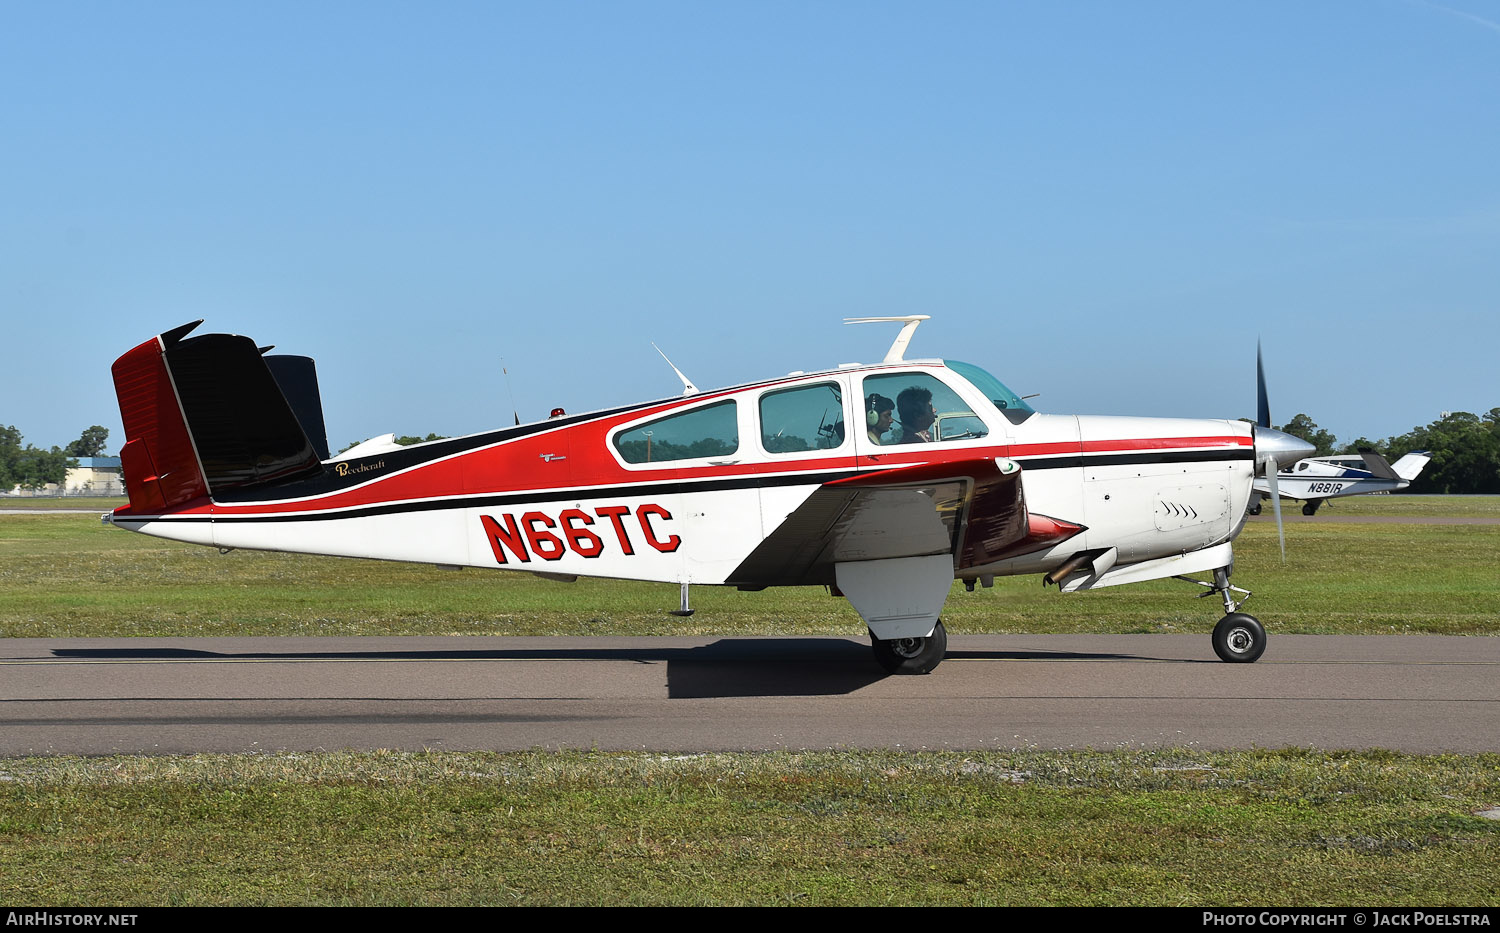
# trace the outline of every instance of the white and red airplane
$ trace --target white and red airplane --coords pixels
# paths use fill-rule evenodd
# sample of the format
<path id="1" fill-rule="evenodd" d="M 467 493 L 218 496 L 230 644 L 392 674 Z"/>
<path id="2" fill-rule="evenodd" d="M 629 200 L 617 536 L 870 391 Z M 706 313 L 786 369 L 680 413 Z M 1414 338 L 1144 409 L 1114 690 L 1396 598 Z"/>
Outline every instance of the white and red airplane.
<path id="1" fill-rule="evenodd" d="M 160 334 L 121 356 L 112 369 L 127 440 L 120 453 L 130 503 L 103 518 L 129 530 L 204 545 L 506 569 L 565 579 L 589 576 L 680 583 L 684 614 L 691 583 L 748 589 L 821 584 L 848 598 L 870 629 L 876 660 L 891 673 L 927 673 L 947 650 L 941 612 L 954 578 L 989 586 L 996 575 L 1039 574 L 1068 592 L 1196 573 L 1210 573 L 1212 582 L 1190 580 L 1222 597 L 1226 614 L 1214 629 L 1213 648 L 1225 661 L 1254 662 L 1267 644 L 1261 623 L 1238 609 L 1249 592 L 1229 584 L 1233 541 L 1243 526 L 1253 481 L 1314 452 L 1301 439 L 1241 421 L 1042 414 L 978 366 L 950 360 L 905 360 L 905 350 L 922 316 L 866 319 L 904 324 L 885 359 L 699 393 L 686 378 L 678 397 L 407 446 L 373 441 L 329 457 L 313 362 L 305 357 L 269 356 L 246 336 L 189 334 L 200 321 Z M 933 430 L 940 411 L 949 429 Z"/>

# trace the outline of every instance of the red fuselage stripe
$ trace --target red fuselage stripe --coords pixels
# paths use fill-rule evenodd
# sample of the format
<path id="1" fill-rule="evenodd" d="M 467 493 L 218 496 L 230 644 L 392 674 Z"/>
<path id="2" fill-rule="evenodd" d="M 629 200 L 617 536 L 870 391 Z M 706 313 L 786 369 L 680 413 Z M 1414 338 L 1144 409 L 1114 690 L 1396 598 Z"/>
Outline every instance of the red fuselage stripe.
<path id="1" fill-rule="evenodd" d="M 211 513 L 227 517 L 299 512 L 317 512 L 447 496 L 474 496 L 556 489 L 560 498 L 566 498 L 570 489 L 618 486 L 620 494 L 629 495 L 629 485 L 712 478 L 721 479 L 807 472 L 809 484 L 821 482 L 816 474 L 857 468 L 878 469 L 925 462 L 936 465 L 983 456 L 1019 458 L 1087 453 L 1126 453 L 1134 451 L 1195 451 L 1252 446 L 1252 438 L 1232 436 L 1112 439 L 956 448 L 940 448 L 921 445 L 872 449 L 857 458 L 849 454 L 763 463 L 627 470 L 597 455 L 587 464 L 577 452 L 581 444 L 573 444 L 576 467 L 565 482 L 540 460 L 530 465 L 534 447 L 557 447 L 555 435 L 550 441 L 522 438 L 432 464 L 421 465 L 359 487 L 299 501 L 212 505 Z M 604 451 L 609 428 L 596 424 L 580 425 L 579 432 Z M 456 473 L 466 478 L 478 472 L 504 481 L 455 483 Z M 201 514 L 207 510 L 198 502 L 176 514 Z"/>

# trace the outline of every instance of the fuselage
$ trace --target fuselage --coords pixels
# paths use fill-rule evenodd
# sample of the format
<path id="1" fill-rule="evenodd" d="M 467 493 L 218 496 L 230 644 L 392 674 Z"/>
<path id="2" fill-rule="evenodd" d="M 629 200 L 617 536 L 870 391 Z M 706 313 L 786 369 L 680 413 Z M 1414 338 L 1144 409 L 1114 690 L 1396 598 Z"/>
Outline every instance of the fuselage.
<path id="1" fill-rule="evenodd" d="M 1054 519 L 1074 530 L 980 563 L 954 558 L 955 577 L 1047 572 L 1078 551 L 1114 549 L 1110 560 L 1121 565 L 1172 557 L 1230 542 L 1242 527 L 1255 467 L 1253 427 L 1240 421 L 1039 414 L 978 368 L 936 360 L 854 367 L 806 374 L 463 437 L 328 459 L 317 474 L 203 497 L 153 513 L 122 507 L 111 521 L 149 534 L 223 548 L 249 548 L 516 570 L 564 576 L 596 576 L 700 584 L 776 585 L 811 582 L 805 578 L 745 578 L 747 558 L 819 489 L 830 482 L 905 468 L 990 461 L 1019 466 L 1025 510 L 1034 522 Z M 871 405 L 901 406 L 884 423 Z"/>

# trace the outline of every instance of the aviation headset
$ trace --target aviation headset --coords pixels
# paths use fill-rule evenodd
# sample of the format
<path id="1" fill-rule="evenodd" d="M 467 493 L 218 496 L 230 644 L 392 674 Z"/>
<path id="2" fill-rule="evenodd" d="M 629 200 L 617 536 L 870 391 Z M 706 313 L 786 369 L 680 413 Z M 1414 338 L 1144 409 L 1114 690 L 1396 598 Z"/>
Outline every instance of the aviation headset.
<path id="1" fill-rule="evenodd" d="M 891 400 L 877 393 L 873 393 L 866 397 L 867 419 L 867 426 L 872 427 L 876 426 L 880 419 L 880 410 L 889 411 L 894 409 L 895 405 Z"/>

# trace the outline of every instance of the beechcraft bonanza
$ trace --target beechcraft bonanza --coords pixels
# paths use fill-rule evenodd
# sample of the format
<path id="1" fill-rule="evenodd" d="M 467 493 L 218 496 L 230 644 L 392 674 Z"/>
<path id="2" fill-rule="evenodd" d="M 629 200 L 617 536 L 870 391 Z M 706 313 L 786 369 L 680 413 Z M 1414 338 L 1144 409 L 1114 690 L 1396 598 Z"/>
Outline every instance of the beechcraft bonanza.
<path id="1" fill-rule="evenodd" d="M 1305 459 L 1278 473 L 1279 494 L 1282 498 L 1303 500 L 1302 513 L 1308 516 L 1314 515 L 1324 500 L 1353 495 L 1398 491 L 1407 488 L 1431 459 L 1430 452 L 1423 450 L 1409 452 L 1392 464 L 1379 454 L 1372 451 L 1363 450 L 1358 454 Z M 1256 478 L 1250 513 L 1259 515 L 1262 500 L 1271 496 L 1269 480 Z"/>
<path id="2" fill-rule="evenodd" d="M 130 502 L 103 517 L 121 528 L 203 545 L 506 569 L 568 580 L 591 576 L 678 583 L 685 614 L 690 584 L 727 585 L 754 592 L 771 586 L 825 585 L 848 599 L 870 629 L 876 660 L 890 673 L 928 673 L 947 649 L 941 612 L 954 579 L 990 586 L 997 575 L 1037 574 L 1066 592 L 1179 576 L 1222 598 L 1225 613 L 1212 634 L 1215 652 L 1226 661 L 1254 662 L 1266 647 L 1264 628 L 1239 608 L 1250 593 L 1229 583 L 1233 541 L 1243 526 L 1255 479 L 1314 452 L 1298 438 L 1243 421 L 1042 414 L 978 366 L 949 359 L 906 360 L 905 351 L 923 315 L 850 321 L 894 321 L 904 325 L 884 360 L 700 392 L 685 378 L 682 396 L 402 447 L 374 441 L 330 458 L 312 359 L 267 354 L 246 336 L 189 334 L 200 321 L 163 333 L 120 356 L 112 368 L 127 440 L 120 454 Z"/>

